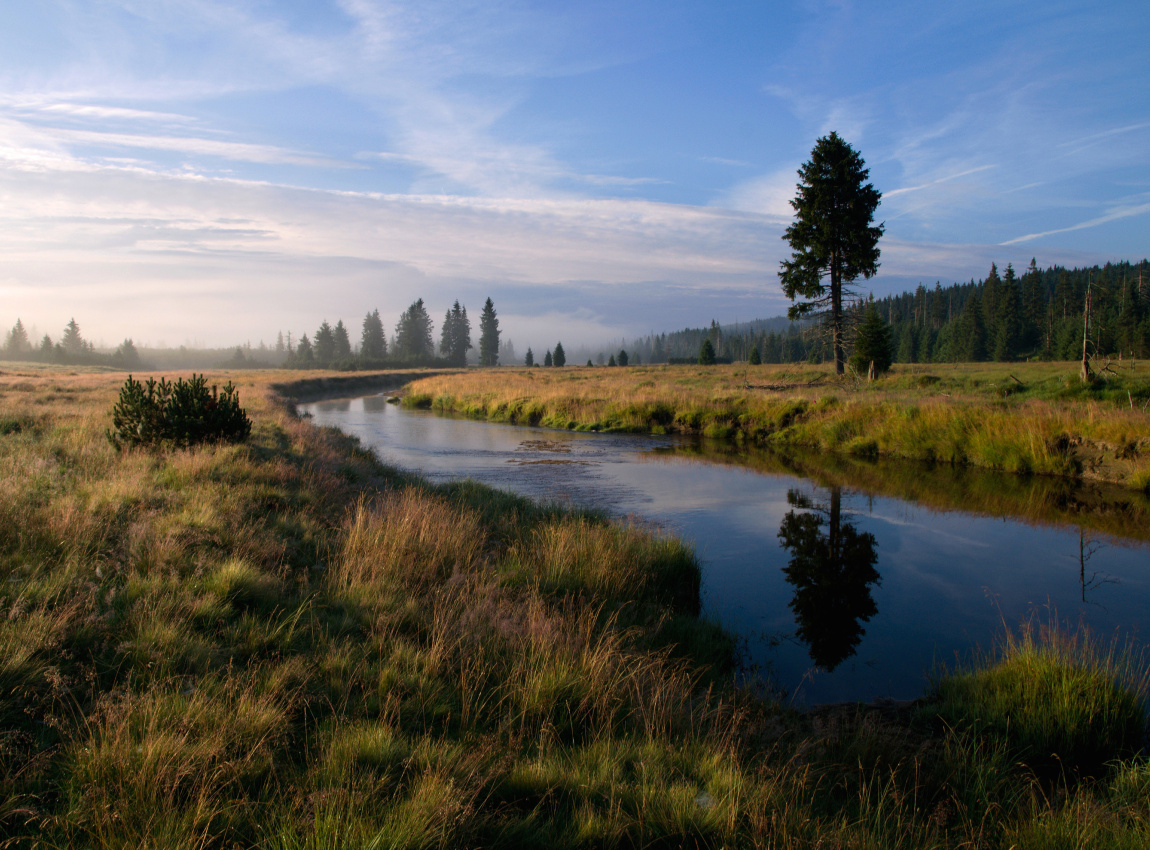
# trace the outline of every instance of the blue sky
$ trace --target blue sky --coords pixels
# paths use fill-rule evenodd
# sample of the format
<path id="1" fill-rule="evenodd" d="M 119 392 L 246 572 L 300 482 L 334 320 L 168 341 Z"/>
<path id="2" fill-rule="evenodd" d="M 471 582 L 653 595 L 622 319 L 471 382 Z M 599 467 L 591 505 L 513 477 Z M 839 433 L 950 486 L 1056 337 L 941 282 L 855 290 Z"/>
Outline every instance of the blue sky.
<path id="1" fill-rule="evenodd" d="M 984 276 L 991 262 L 1080 264 L 1150 255 L 1150 18 L 1143 3 L 625 2 L 533 3 L 354 0 L 41 0 L 0 7 L 0 324 L 22 321 L 54 336 L 73 315 L 91 340 L 224 345 L 313 331 L 323 317 L 357 327 L 364 313 L 378 307 L 389 326 L 415 297 L 423 297 L 437 319 L 456 297 L 475 313 L 489 294 L 518 349 L 603 340 L 647 332 L 777 315 L 787 308 L 776 279 L 798 169 L 819 136 L 835 129 L 861 151 L 884 198 L 878 214 L 887 226 L 875 292 Z"/>

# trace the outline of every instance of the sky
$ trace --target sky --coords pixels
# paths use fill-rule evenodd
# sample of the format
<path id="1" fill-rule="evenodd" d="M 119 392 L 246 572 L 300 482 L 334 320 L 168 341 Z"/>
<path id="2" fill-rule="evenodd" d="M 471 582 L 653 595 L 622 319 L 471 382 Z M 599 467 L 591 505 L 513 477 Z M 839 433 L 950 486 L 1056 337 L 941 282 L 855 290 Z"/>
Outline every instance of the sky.
<path id="1" fill-rule="evenodd" d="M 883 198 L 876 217 L 886 225 L 879 274 L 864 284 L 877 294 L 985 276 L 991 264 L 1081 265 L 1150 256 L 1150 20 L 1144 2 L 736 2 L 732 0 L 584 0 L 574 3 L 451 0 L 39 0 L 0 3 L 0 330 L 16 321 L 55 338 L 73 317 L 87 339 L 113 346 L 127 336 L 144 345 L 253 345 L 343 319 L 356 339 L 364 314 L 378 308 L 389 331 L 409 303 L 422 297 L 437 323 L 457 298 L 476 322 L 485 298 L 493 298 L 504 334 L 520 349 L 580 344 L 784 314 L 788 304 L 777 282 L 799 169 L 820 136 L 836 130 L 861 153 Z"/>

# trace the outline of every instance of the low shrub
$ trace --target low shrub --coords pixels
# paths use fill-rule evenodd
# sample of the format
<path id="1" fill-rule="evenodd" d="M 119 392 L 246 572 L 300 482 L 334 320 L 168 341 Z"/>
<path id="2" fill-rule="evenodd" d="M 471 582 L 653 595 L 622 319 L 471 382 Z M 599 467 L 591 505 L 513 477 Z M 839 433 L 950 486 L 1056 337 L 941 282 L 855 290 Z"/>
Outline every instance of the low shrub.
<path id="1" fill-rule="evenodd" d="M 208 442 L 241 442 L 251 434 L 251 422 L 239 404 L 238 392 L 230 382 L 219 393 L 215 384 L 209 390 L 204 376 L 193 374 L 189 381 L 179 378 L 173 383 L 162 378 L 158 383 L 152 377 L 142 383 L 129 375 L 113 408 L 113 426 L 107 433 L 108 438 L 117 449 L 125 446 L 170 444 L 182 447 Z"/>

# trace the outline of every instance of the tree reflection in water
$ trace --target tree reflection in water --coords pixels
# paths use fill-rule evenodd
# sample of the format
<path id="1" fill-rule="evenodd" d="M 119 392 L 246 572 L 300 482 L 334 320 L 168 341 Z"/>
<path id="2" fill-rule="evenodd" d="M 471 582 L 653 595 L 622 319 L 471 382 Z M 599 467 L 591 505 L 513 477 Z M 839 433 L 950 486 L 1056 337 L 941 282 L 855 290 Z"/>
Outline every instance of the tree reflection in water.
<path id="1" fill-rule="evenodd" d="M 872 534 L 860 531 L 851 523 L 843 520 L 841 509 L 841 487 L 830 487 L 830 504 L 816 502 L 794 490 L 788 491 L 787 502 L 802 511 L 788 511 L 777 533 L 782 545 L 792 553 L 790 563 L 782 569 L 795 590 L 790 606 L 796 615 L 797 635 L 808 645 L 812 662 L 829 672 L 854 653 L 865 632 L 862 624 L 878 613 L 870 588 L 882 578 L 875 568 L 877 562 L 876 541 Z"/>

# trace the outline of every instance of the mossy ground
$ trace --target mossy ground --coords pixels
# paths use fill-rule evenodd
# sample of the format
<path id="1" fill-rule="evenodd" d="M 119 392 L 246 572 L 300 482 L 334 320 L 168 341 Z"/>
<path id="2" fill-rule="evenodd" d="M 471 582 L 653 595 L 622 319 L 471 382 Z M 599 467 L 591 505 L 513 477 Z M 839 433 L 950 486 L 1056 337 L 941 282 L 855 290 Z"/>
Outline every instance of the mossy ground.
<path id="1" fill-rule="evenodd" d="M 1093 692 L 1117 708 L 1103 714 L 1126 732 L 1106 751 L 1109 725 L 1087 730 L 1104 747 L 1079 774 L 1053 774 L 1026 765 L 1028 750 L 997 724 L 961 722 L 937 706 L 961 704 L 981 718 L 984 688 L 892 713 L 859 707 L 801 714 L 732 684 L 732 641 L 697 615 L 699 568 L 693 554 L 678 542 L 596 516 L 542 507 L 470 483 L 435 488 L 382 465 L 351 438 L 301 422 L 260 375 L 231 374 L 255 427 L 246 444 L 181 450 L 116 452 L 104 437 L 121 375 L 4 369 L 0 382 L 0 638 L 0 845 L 57 847 L 875 847 L 1144 846 L 1150 839 L 1150 767 L 1130 749 L 1144 710 L 1138 676 L 1094 675 Z M 1093 669 L 1090 647 L 1081 646 L 1055 664 Z M 1009 653 L 982 666 L 1010 677 Z"/>

